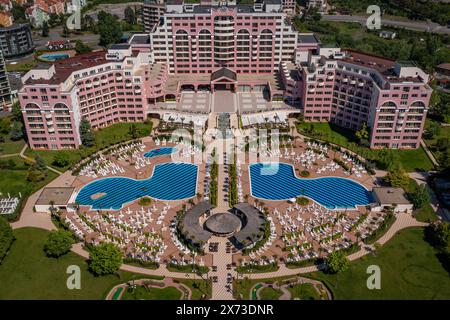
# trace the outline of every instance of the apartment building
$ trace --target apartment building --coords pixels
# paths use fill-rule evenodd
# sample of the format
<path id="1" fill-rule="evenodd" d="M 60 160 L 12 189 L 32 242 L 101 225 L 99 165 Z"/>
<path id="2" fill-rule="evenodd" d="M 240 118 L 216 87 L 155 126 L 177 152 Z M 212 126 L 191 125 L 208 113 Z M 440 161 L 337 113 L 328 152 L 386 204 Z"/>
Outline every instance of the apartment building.
<path id="1" fill-rule="evenodd" d="M 0 28 L 0 48 L 3 52 L 4 58 L 12 58 L 17 56 L 24 55 L 30 53 L 34 50 L 34 46 L 31 34 L 30 24 L 14 24 L 4 28 Z"/>
<path id="2" fill-rule="evenodd" d="M 149 113 L 167 113 L 165 101 L 179 101 L 182 90 L 199 91 L 230 90 L 234 92 L 264 92 L 268 101 L 282 100 L 292 112 L 302 112 L 306 121 L 329 122 L 351 130 L 359 130 L 365 123 L 370 131 L 370 147 L 375 148 L 418 148 L 432 91 L 428 84 L 428 75 L 410 62 L 396 61 L 355 51 L 323 46 L 315 34 L 302 34 L 294 30 L 287 15 L 282 9 L 281 0 L 270 0 L 249 5 L 237 5 L 233 2 L 203 1 L 198 4 L 186 4 L 181 0 L 171 0 L 166 3 L 164 15 L 152 32 L 145 34 L 134 34 L 127 44 L 114 45 L 108 51 L 96 52 L 57 61 L 50 67 L 32 69 L 23 78 L 19 97 L 31 148 L 40 149 L 57 149 L 76 148 L 81 144 L 78 129 L 81 118 L 87 118 L 94 129 L 120 122 L 143 121 Z"/>
<path id="3" fill-rule="evenodd" d="M 7 73 L 5 61 L 1 49 L 0 51 L 0 110 L 4 109 L 11 104 L 11 91 Z"/>
<path id="4" fill-rule="evenodd" d="M 277 70 L 281 61 L 291 61 L 297 45 L 297 34 L 282 8 L 280 0 L 272 0 L 251 5 L 208 6 L 199 4 L 185 4 L 181 1 L 167 1 L 165 19 L 150 36 L 156 62 L 169 64 L 169 73 L 178 74 L 211 74 L 215 69 L 224 67 L 232 69 L 238 74 L 242 73 L 251 74 L 270 74 Z"/>
<path id="5" fill-rule="evenodd" d="M 148 51 L 132 49 L 129 44 L 114 45 L 108 52 L 103 51 L 90 53 L 55 62 L 53 65 L 31 70 L 22 78 L 23 86 L 19 93 L 19 97 L 30 146 L 36 149 L 66 149 L 77 148 L 81 143 L 78 131 L 80 122 L 82 118 L 88 119 L 94 129 L 104 127 L 119 122 L 138 122 L 144 120 L 147 107 L 147 98 L 153 98 L 159 94 L 158 89 L 165 80 L 167 70 L 164 66 L 150 63 L 151 55 Z"/>
<path id="6" fill-rule="evenodd" d="M 432 90 L 428 84 L 429 76 L 411 62 L 396 61 L 385 58 L 349 50 L 342 51 L 338 48 L 320 48 L 318 55 L 310 54 L 307 63 L 300 69 L 299 94 L 301 98 L 301 107 L 306 121 L 321 121 L 332 122 L 339 126 L 353 130 L 359 130 L 364 122 L 370 130 L 370 147 L 375 148 L 415 148 L 419 147 Z"/>

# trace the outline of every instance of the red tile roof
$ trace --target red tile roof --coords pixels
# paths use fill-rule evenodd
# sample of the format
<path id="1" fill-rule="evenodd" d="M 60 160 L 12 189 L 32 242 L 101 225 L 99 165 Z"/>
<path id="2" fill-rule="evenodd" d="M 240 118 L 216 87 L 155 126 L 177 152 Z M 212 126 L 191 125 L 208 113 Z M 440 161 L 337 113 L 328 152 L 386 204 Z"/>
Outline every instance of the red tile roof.
<path id="1" fill-rule="evenodd" d="M 105 57 L 105 51 L 99 51 L 78 55 L 74 57 L 60 60 L 59 60 L 52 64 L 55 66 L 55 73 L 53 77 L 49 80 L 41 79 L 30 79 L 26 81 L 26 84 L 58 84 L 64 81 L 74 72 L 84 69 L 96 66 L 110 62 Z"/>

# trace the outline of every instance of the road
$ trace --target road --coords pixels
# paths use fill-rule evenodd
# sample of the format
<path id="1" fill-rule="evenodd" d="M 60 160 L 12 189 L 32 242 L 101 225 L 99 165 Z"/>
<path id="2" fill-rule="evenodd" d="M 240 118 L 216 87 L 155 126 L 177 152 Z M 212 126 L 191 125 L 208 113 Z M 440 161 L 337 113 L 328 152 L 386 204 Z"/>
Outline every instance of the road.
<path id="1" fill-rule="evenodd" d="M 39 32 L 33 33 L 33 41 L 35 45 L 37 50 L 45 50 L 48 41 L 70 40 L 74 42 L 77 40 L 79 40 L 95 49 L 99 48 L 98 44 L 99 42 L 99 35 L 90 33 L 84 34 L 78 35 L 80 34 L 70 34 L 70 37 L 65 38 L 61 36 L 62 28 L 63 27 L 60 26 L 50 29 L 48 37 L 42 37 Z"/>
<path id="2" fill-rule="evenodd" d="M 382 25 L 390 26 L 412 30 L 417 31 L 430 32 L 444 34 L 450 34 L 450 29 L 446 27 L 433 22 L 427 22 L 408 20 L 394 20 L 391 18 L 382 18 Z M 325 21 L 340 22 L 357 22 L 362 25 L 366 25 L 367 16 L 338 15 L 337 15 L 323 15 L 321 19 Z"/>

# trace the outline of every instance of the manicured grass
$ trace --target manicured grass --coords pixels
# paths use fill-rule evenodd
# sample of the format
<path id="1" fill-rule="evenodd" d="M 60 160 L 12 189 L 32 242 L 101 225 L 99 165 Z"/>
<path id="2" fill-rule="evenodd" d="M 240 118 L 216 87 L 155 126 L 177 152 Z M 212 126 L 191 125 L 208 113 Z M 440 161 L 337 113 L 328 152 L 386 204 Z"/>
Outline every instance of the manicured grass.
<path id="1" fill-rule="evenodd" d="M 291 299 L 310 300 L 320 300 L 320 296 L 319 294 L 312 284 L 308 283 L 303 283 L 305 284 L 297 284 L 292 286 L 292 287 L 288 286 L 287 288 L 288 290 L 291 294 Z"/>
<path id="2" fill-rule="evenodd" d="M 20 63 L 12 64 L 7 64 L 6 67 L 7 71 L 10 72 L 26 72 L 30 70 L 36 66 L 37 64 L 37 62 L 33 60 L 24 62 Z"/>
<path id="3" fill-rule="evenodd" d="M 47 238 L 48 231 L 34 228 L 24 228 L 13 230 L 17 238 L 0 267 L 0 281 L 1 285 L 0 296 L 1 300 L 10 299 L 103 299 L 113 286 L 134 279 L 144 278 L 143 276 L 121 271 L 114 275 L 110 275 L 102 277 L 95 277 L 89 272 L 86 261 L 81 257 L 71 252 L 57 259 L 47 257 L 43 251 L 43 246 Z M 81 290 L 69 290 L 65 284 L 70 274 L 66 274 L 67 267 L 73 265 L 79 266 L 81 271 Z"/>
<path id="4" fill-rule="evenodd" d="M 356 143 L 354 136 L 354 132 L 343 128 L 338 127 L 328 123 L 315 123 L 305 122 L 297 125 L 299 132 L 308 136 L 325 141 L 327 141 L 347 148 L 357 153 L 366 159 L 373 160 L 377 159 L 380 150 L 372 150 L 366 147 L 361 146 Z M 405 170 L 409 172 L 414 171 L 428 171 L 433 169 L 433 164 L 421 146 L 417 149 L 413 150 L 392 150 L 397 159 Z M 304 131 L 310 129 L 312 125 L 313 130 L 312 134 Z"/>
<path id="5" fill-rule="evenodd" d="M 21 150 L 25 144 L 24 140 L 14 141 L 13 141 L 8 140 L 0 144 L 0 155 L 3 155 L 20 153 Z"/>
<path id="6" fill-rule="evenodd" d="M 33 159 L 37 153 L 42 157 L 46 164 L 55 168 L 58 170 L 65 171 L 81 160 L 91 154 L 92 154 L 101 149 L 112 145 L 132 139 L 129 133 L 129 129 L 134 124 L 139 137 L 149 136 L 152 128 L 152 122 L 148 123 L 121 123 L 115 124 L 109 127 L 100 129 L 95 131 L 96 145 L 90 148 L 86 148 L 82 146 L 76 150 L 59 150 L 55 151 L 51 150 L 35 150 L 27 149 L 25 154 Z M 66 166 L 61 168 L 57 167 L 52 164 L 56 155 L 61 153 L 66 154 L 70 163 Z"/>
<path id="7" fill-rule="evenodd" d="M 370 255 L 351 263 L 349 270 L 337 275 L 328 275 L 321 272 L 310 274 L 311 277 L 325 282 L 333 292 L 336 299 L 445 299 L 450 299 L 450 281 L 449 272 L 444 269 L 436 256 L 436 251 L 424 239 L 424 228 L 410 228 L 399 232 L 392 240 L 383 247 L 379 249 L 376 255 Z M 369 265 L 378 265 L 381 270 L 381 290 L 369 290 L 366 285 L 368 275 L 366 271 Z"/>
<path id="8" fill-rule="evenodd" d="M 212 294 L 212 283 L 209 279 L 208 281 L 202 280 L 179 279 L 178 279 L 173 280 L 183 284 L 187 286 L 191 289 L 192 294 L 191 299 L 194 300 L 198 300 L 202 299 L 203 296 L 211 298 Z"/>
<path id="9" fill-rule="evenodd" d="M 10 157 L 0 160 L 12 160 L 16 163 L 16 167 L 12 170 L 8 169 L 4 169 L 0 170 L 0 192 L 5 193 L 3 194 L 9 193 L 12 195 L 17 195 L 20 191 L 24 195 L 28 193 L 37 191 L 39 189 L 44 186 L 57 177 L 57 174 L 51 171 L 49 171 L 46 179 L 40 182 L 36 183 L 32 183 L 27 180 L 28 167 L 24 165 L 24 160 L 17 156 Z"/>
<path id="10" fill-rule="evenodd" d="M 261 289 L 260 288 L 259 294 L 258 292 L 260 300 L 277 300 L 281 297 L 282 293 L 280 290 L 273 288 L 269 287 L 265 287 Z"/>
<path id="11" fill-rule="evenodd" d="M 125 291 L 120 300 L 180 300 L 182 294 L 177 288 L 173 287 L 160 288 L 152 287 L 138 286 L 133 291 L 130 287 Z"/>
<path id="12" fill-rule="evenodd" d="M 322 272 L 317 272 L 310 274 L 302 274 L 299 276 L 307 276 L 324 282 L 332 292 L 335 299 L 441 299 L 450 299 L 450 281 L 449 272 L 444 269 L 436 256 L 437 251 L 424 240 L 424 228 L 410 228 L 401 231 L 391 240 L 377 251 L 375 255 L 369 255 L 355 261 L 351 262 L 349 270 L 337 275 L 329 275 Z M 238 297 L 242 295 L 243 299 L 250 300 L 250 289 L 258 283 L 273 283 L 293 276 L 280 278 L 253 280 L 246 278 L 235 281 L 234 286 Z M 381 290 L 368 290 L 366 284 L 368 276 L 366 270 L 369 265 L 378 265 L 381 270 Z"/>

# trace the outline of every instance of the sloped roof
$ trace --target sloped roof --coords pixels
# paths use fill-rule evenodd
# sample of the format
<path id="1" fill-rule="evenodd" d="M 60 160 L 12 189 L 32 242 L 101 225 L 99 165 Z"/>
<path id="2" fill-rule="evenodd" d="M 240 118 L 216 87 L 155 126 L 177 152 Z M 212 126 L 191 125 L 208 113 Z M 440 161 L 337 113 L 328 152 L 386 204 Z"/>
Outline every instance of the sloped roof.
<path id="1" fill-rule="evenodd" d="M 211 81 L 212 81 L 225 77 L 234 81 L 238 80 L 237 79 L 237 76 L 235 72 L 227 68 L 224 67 L 216 71 L 211 74 Z"/>

